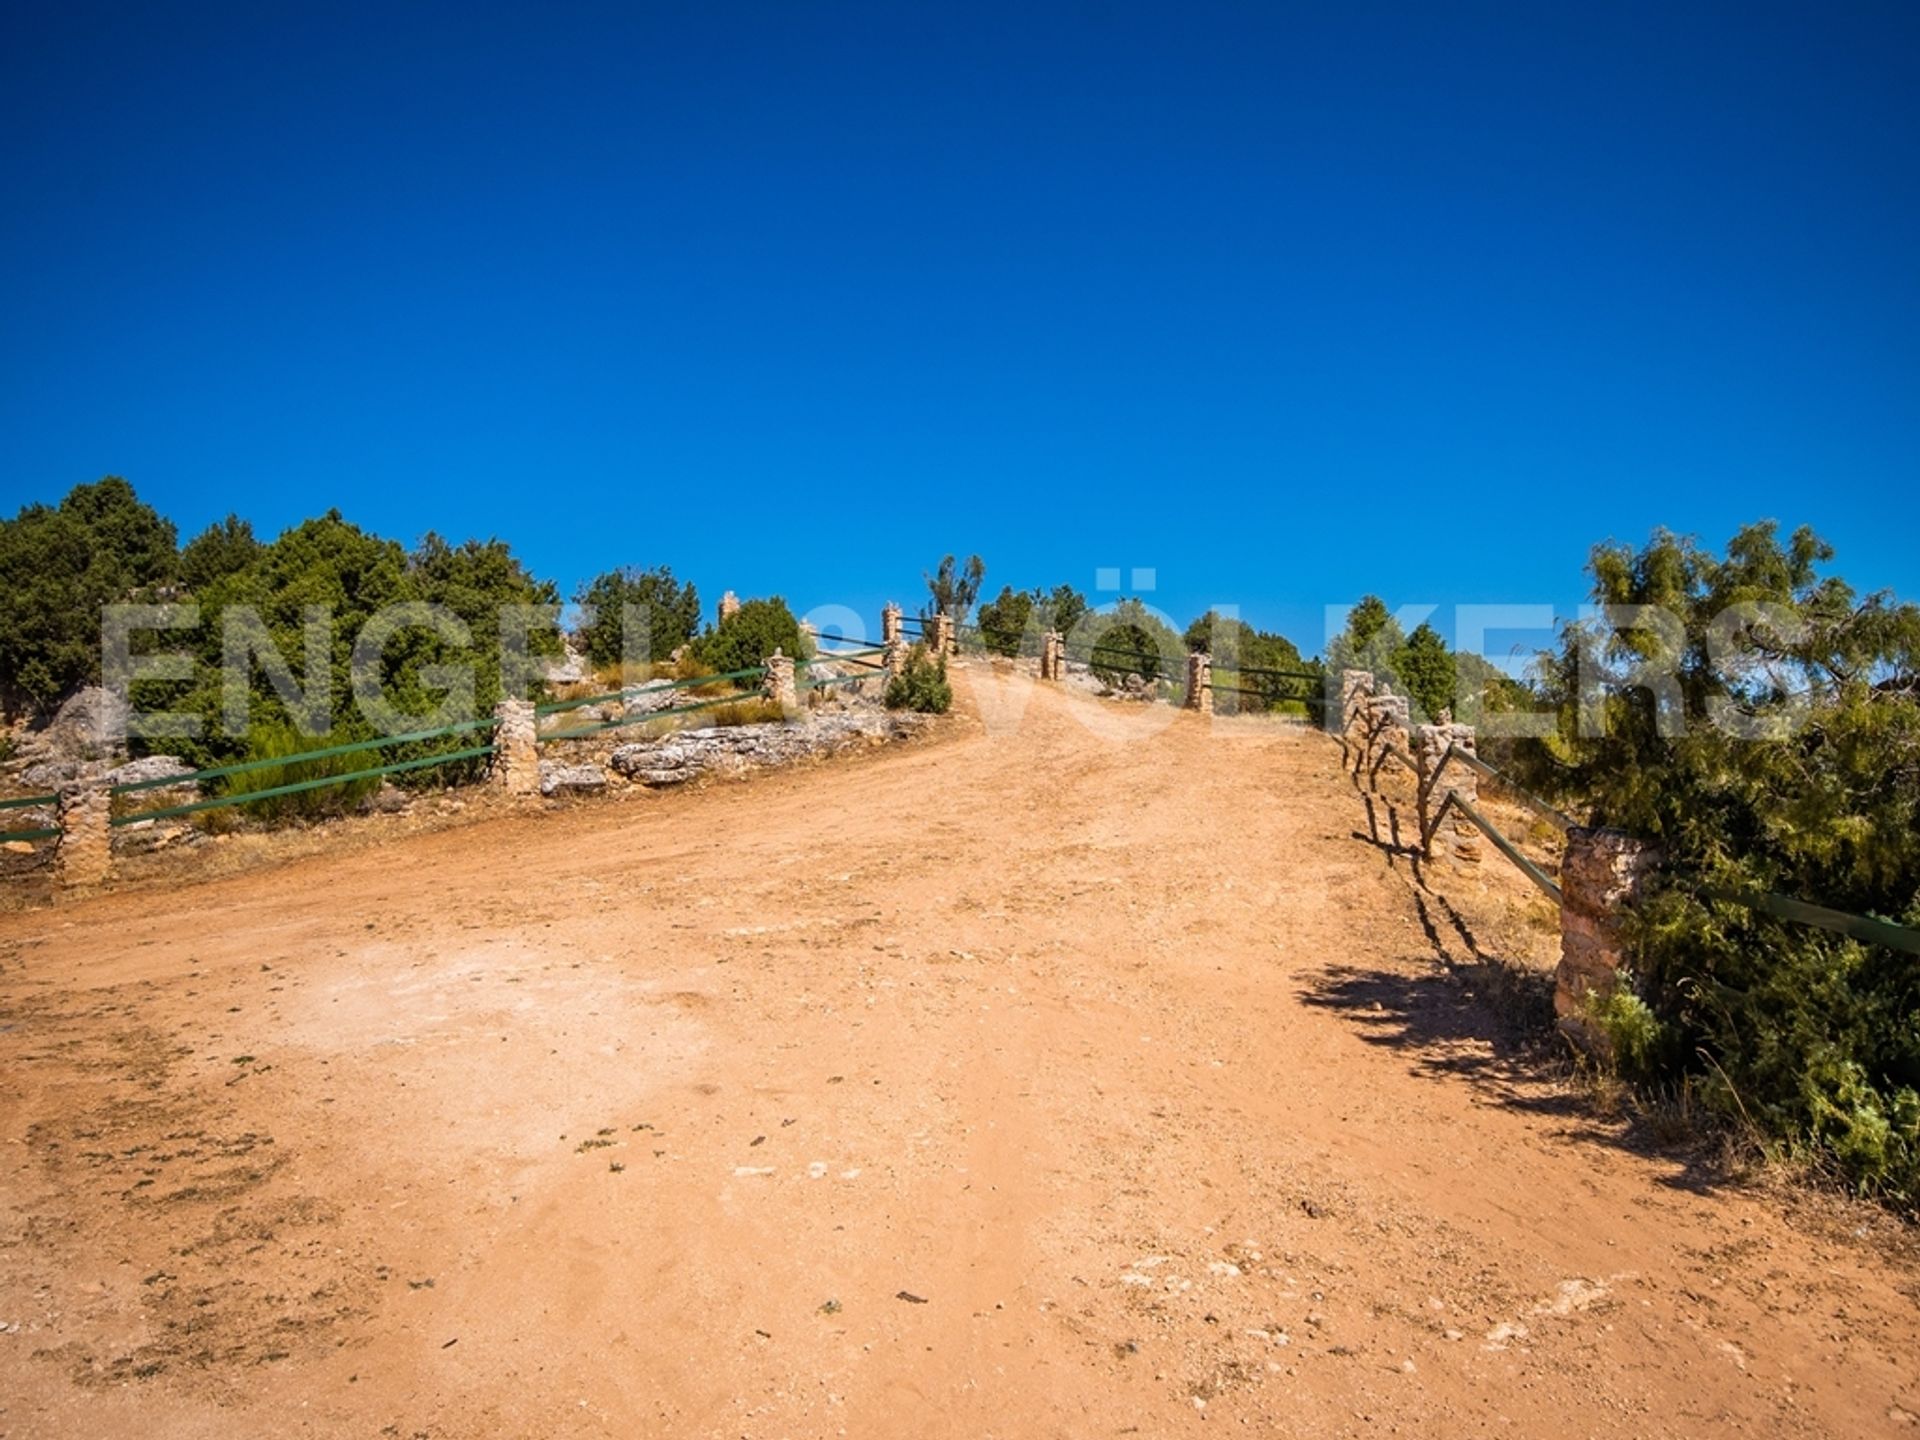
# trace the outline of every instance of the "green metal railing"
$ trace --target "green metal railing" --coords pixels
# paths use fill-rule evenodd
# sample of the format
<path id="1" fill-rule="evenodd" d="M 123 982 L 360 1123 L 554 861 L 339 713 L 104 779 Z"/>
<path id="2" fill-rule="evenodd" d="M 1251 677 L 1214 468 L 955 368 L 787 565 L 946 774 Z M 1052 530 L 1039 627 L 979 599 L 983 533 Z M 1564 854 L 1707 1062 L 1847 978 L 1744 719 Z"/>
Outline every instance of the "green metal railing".
<path id="1" fill-rule="evenodd" d="M 309 791 L 491 755 L 497 747 L 491 742 L 484 745 L 403 761 L 344 774 L 324 776 L 248 792 L 236 793 L 112 818 L 111 825 L 124 826 L 143 821 L 163 819 L 255 802 L 275 797 Z M 342 752 L 336 748 L 249 765 L 249 769 L 263 768 L 264 764 L 290 766 L 321 756 Z M 194 775 L 172 777 L 171 784 L 185 784 L 195 779 Z M 391 739 L 384 744 L 398 743 Z"/>
<path id="2" fill-rule="evenodd" d="M 1738 906 L 1783 920 L 1822 929 L 1866 943 L 1881 945 L 1907 954 L 1920 955 L 1920 928 L 1847 912 L 1792 897 L 1713 884 L 1689 887 L 1698 898 Z M 1561 887 L 1459 794 L 1450 790 L 1441 805 L 1427 820 L 1420 841 L 1425 852 L 1447 811 L 1456 809 L 1547 895 L 1559 902 Z M 1457 761 L 1499 785 L 1564 834 L 1577 827 L 1575 821 L 1492 766 L 1451 744 L 1432 774 L 1419 782 L 1423 806 L 1447 764 Z M 1395 746 L 1386 746 L 1387 753 L 1418 775 L 1418 767 L 1410 756 Z"/>
<path id="3" fill-rule="evenodd" d="M 544 703 L 536 706 L 536 717 L 556 714 L 611 701 L 623 701 L 641 695 L 755 678 L 765 674 L 765 667 L 753 667 L 743 670 L 661 681 L 652 681 L 615 691 Z"/>
<path id="4" fill-rule="evenodd" d="M 579 738 L 716 708 L 723 706 L 750 702 L 758 697 L 752 693 L 735 693 L 683 705 L 618 717 L 614 719 L 552 732 L 536 736 L 537 743 L 544 744 L 552 741 Z"/>
<path id="5" fill-rule="evenodd" d="M 58 794 L 50 794 L 19 797 L 0 801 L 0 811 L 31 808 L 42 808 L 57 804 Z M 0 843 L 15 841 L 23 842 L 56 837 L 60 832 L 57 827 L 36 827 L 25 829 L 0 832 Z"/>

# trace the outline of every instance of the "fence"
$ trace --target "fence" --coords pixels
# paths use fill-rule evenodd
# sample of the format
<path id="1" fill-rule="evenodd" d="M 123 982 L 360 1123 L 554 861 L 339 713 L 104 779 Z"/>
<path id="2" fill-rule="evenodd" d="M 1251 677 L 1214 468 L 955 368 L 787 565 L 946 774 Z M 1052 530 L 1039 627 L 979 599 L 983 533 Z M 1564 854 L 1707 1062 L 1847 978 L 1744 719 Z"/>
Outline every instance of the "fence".
<path id="1" fill-rule="evenodd" d="M 1920 955 L 1920 930 L 1875 917 L 1858 915 L 1792 897 L 1705 884 L 1665 864 L 1654 845 L 1620 832 L 1580 824 L 1474 753 L 1472 728 L 1450 723 L 1410 727 L 1407 699 L 1376 691 L 1369 672 L 1347 671 L 1342 674 L 1342 724 L 1338 737 L 1353 775 L 1377 791 L 1379 773 L 1389 761 L 1404 768 L 1414 781 L 1419 828 L 1418 854 L 1430 861 L 1437 857 L 1436 840 L 1446 836 L 1455 859 L 1471 863 L 1479 858 L 1473 847 L 1460 845 L 1457 822 L 1464 821 L 1560 908 L 1562 947 L 1554 998 L 1564 1031 L 1590 1046 L 1600 1043 L 1587 1023 L 1590 995 L 1608 993 L 1627 957 L 1621 922 L 1623 908 L 1635 903 L 1656 884 L 1684 887 L 1700 899 L 1738 906 L 1913 955 Z M 1483 778 L 1499 786 L 1512 800 L 1551 826 L 1565 840 L 1557 879 L 1530 857 L 1480 810 L 1474 782 Z"/>
<path id="2" fill-rule="evenodd" d="M 0 811 L 55 810 L 58 823 L 0 831 L 0 842 L 57 841 L 52 857 L 64 884 L 97 884 L 111 872 L 112 830 L 476 760 L 489 760 L 509 790 L 524 791 L 538 785 L 537 747 L 659 721 L 667 721 L 739 703 L 758 693 L 791 711 L 801 696 L 888 678 L 887 647 L 837 641 L 832 647 L 816 643 L 814 655 L 796 660 L 776 654 L 767 664 L 733 671 L 662 680 L 606 692 L 545 702 L 503 701 L 492 716 L 412 732 L 353 741 L 289 755 L 238 761 L 144 779 L 75 785 L 61 791 L 0 800 Z M 232 787 L 234 779 L 269 771 L 292 772 L 351 755 L 365 755 L 382 762 L 246 790 Z M 228 781 L 225 793 L 142 809 L 120 810 L 122 798 L 147 791 L 197 788 Z M 482 733 L 485 741 L 383 760 L 381 755 Z M 616 704 L 625 712 L 571 725 L 565 718 L 582 710 Z M 683 692 L 696 696 L 687 703 L 651 706 L 646 699 Z M 541 732 L 540 721 L 556 718 L 559 726 Z M 854 666 L 852 673 L 833 673 L 830 666 Z M 702 694 L 718 686 L 728 686 L 725 695 Z"/>

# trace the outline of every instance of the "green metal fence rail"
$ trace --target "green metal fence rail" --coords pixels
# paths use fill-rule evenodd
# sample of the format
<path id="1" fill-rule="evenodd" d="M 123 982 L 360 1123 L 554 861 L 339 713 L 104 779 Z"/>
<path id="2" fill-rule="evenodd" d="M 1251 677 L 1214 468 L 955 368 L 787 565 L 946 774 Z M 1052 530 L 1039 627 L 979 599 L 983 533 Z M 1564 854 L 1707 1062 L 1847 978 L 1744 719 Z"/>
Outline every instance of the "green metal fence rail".
<path id="1" fill-rule="evenodd" d="M 1211 668 L 1238 675 L 1254 675 L 1278 678 L 1303 680 L 1318 683 L 1325 679 L 1322 675 L 1312 672 L 1287 670 L 1225 663 L 1217 661 L 1211 661 Z"/>
<path id="2" fill-rule="evenodd" d="M 883 668 L 855 675 L 825 677 L 818 679 L 810 679 L 797 688 L 804 690 L 817 690 L 839 685 L 858 684 L 883 678 L 885 673 Z"/>
<path id="3" fill-rule="evenodd" d="M 497 746 L 490 743 L 461 750 L 408 760 L 345 774 L 324 776 L 243 793 L 236 793 L 112 818 L 111 825 L 120 826 L 252 803 L 260 800 L 445 764 L 493 754 Z M 337 749 L 287 757 L 270 763 L 288 767 L 318 755 L 341 753 Z M 190 777 L 174 777 L 173 784 L 185 784 Z"/>
<path id="4" fill-rule="evenodd" d="M 653 721 L 694 713 L 727 705 L 748 703 L 761 697 L 753 693 L 737 693 L 679 706 L 619 717 L 610 720 L 536 736 L 536 742 L 543 745 L 552 741 L 579 738 L 612 730 L 646 724 Z"/>
<path id="5" fill-rule="evenodd" d="M 58 827 L 38 827 L 26 829 L 0 832 L 0 843 L 54 838 L 60 834 Z M 0 811 L 30 808 L 44 808 L 58 803 L 58 794 L 48 794 L 39 796 L 29 796 L 0 801 Z"/>
<path id="6" fill-rule="evenodd" d="M 1703 886 L 1696 892 L 1703 898 L 1734 904 L 1782 919 L 1820 928 L 1866 942 L 1878 944 L 1910 954 L 1920 955 L 1920 930 L 1865 916 L 1860 916 L 1776 894 L 1738 890 L 1716 886 Z"/>
<path id="7" fill-rule="evenodd" d="M 1700 899 L 1735 905 L 1780 919 L 1827 930 L 1865 943 L 1878 944 L 1907 954 L 1920 955 L 1920 929 L 1873 917 L 1854 914 L 1783 895 L 1710 884 L 1688 886 Z M 1451 791 L 1429 821 L 1421 839 L 1425 850 L 1448 808 L 1457 809 L 1537 885 L 1558 902 L 1561 888 L 1509 841 L 1469 803 Z M 1449 761 L 1458 761 L 1509 791 L 1564 834 L 1577 826 L 1575 821 L 1477 757 L 1450 745 L 1435 773 L 1423 783 L 1423 800 Z M 1389 745 L 1388 753 L 1418 773 L 1410 756 Z"/>
<path id="8" fill-rule="evenodd" d="M 286 767 L 314 760 L 385 748 L 493 728 L 493 719 L 487 718 L 467 721 L 433 729 L 346 743 L 289 756 L 232 763 L 181 774 L 120 783 L 111 787 L 112 794 L 126 794 L 148 789 L 169 788 L 267 769 Z"/>
<path id="9" fill-rule="evenodd" d="M 1449 763 L 1457 760 L 1480 775 L 1503 787 L 1522 803 L 1534 811 L 1563 833 L 1575 827 L 1576 822 L 1551 805 L 1476 756 L 1450 744 L 1434 774 L 1426 783 L 1429 789 Z"/>
<path id="10" fill-rule="evenodd" d="M 662 681 L 651 681 L 619 690 L 558 701 L 546 702 L 536 706 L 536 717 L 561 713 L 592 705 L 626 699 L 637 695 L 723 683 L 762 676 L 765 672 L 765 667 L 753 667 L 744 670 Z"/>

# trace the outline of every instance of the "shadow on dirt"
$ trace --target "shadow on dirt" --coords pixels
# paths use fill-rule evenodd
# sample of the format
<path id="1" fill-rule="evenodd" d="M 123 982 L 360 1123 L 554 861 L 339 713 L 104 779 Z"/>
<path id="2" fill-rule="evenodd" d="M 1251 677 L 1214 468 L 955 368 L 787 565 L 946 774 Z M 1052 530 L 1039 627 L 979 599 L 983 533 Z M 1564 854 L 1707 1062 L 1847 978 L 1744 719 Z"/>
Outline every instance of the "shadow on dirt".
<path id="1" fill-rule="evenodd" d="M 1602 1112 L 1591 1084 L 1583 1084 L 1566 1047 L 1552 1027 L 1551 976 L 1492 958 L 1436 965 L 1431 954 L 1406 957 L 1420 971 L 1335 965 L 1319 973 L 1300 993 L 1305 1005 L 1339 1013 L 1368 1043 L 1402 1051 L 1417 1074 L 1470 1084 L 1482 1103 L 1564 1122 L 1564 1138 L 1610 1146 L 1677 1167 L 1659 1178 L 1662 1184 L 1699 1193 L 1731 1184 L 1738 1178 L 1724 1148 L 1709 1132 L 1662 1138 L 1659 1127 L 1616 1105 L 1611 1115 Z"/>

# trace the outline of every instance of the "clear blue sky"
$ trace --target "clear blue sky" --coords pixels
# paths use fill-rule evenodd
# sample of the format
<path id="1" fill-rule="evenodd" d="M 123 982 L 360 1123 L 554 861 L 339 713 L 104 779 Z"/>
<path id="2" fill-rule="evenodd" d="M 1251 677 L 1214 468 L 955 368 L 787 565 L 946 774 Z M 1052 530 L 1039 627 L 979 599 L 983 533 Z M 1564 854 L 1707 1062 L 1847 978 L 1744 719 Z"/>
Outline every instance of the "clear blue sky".
<path id="1" fill-rule="evenodd" d="M 1587 547 L 1664 523 L 1717 542 L 1748 518 L 1814 523 L 1857 584 L 1920 594 L 1920 6 L 1283 5 L 1247 4 L 411 6 L 23 6 L 10 11 L 0 69 L 0 500 L 7 509 L 118 472 L 189 532 L 234 509 L 268 534 L 328 506 L 394 537 L 500 535 L 564 588 L 615 563 L 669 563 L 702 586 L 875 608 L 948 549 L 985 555 L 990 583 L 1094 585 L 1097 566 L 1154 567 L 1157 600 L 1181 619 L 1222 600 L 1318 649 L 1322 608 L 1375 589 L 1391 601 L 1579 601 Z"/>

